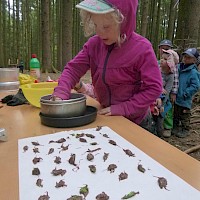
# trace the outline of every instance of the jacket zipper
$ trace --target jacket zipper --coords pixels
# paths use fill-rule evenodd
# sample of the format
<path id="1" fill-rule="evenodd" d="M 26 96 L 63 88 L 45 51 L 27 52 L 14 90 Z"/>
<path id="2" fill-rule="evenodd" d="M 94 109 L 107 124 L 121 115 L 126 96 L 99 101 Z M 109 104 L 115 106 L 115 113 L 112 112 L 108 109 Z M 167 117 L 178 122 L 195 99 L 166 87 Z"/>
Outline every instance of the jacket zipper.
<path id="1" fill-rule="evenodd" d="M 109 48 L 105 59 L 103 68 L 102 79 L 104 84 L 105 84 L 109 94 L 109 101 L 108 102 L 110 107 L 111 103 L 111 90 L 108 84 L 107 84 L 105 79 L 106 69 L 108 61 L 110 55 L 112 50 L 113 50 L 115 44 L 112 44 Z"/>

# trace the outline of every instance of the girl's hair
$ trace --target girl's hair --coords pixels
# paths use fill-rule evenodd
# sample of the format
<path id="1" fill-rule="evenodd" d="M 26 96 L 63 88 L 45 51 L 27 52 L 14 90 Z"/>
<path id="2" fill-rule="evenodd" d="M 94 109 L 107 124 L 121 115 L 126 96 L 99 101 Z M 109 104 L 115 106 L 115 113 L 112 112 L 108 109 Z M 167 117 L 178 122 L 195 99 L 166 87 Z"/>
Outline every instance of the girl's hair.
<path id="1" fill-rule="evenodd" d="M 80 9 L 81 22 L 81 26 L 83 26 L 84 33 L 85 37 L 88 37 L 95 34 L 95 26 L 91 18 L 92 13 L 89 12 L 84 10 Z M 120 23 L 121 25 L 124 20 L 124 17 L 121 12 L 117 9 L 116 8 L 114 12 L 108 13 L 109 14 L 113 17 L 114 20 L 119 26 L 120 29 Z M 119 34 L 118 38 L 118 42 L 117 42 L 119 46 L 126 40 L 126 36 L 124 33 L 123 35 Z"/>

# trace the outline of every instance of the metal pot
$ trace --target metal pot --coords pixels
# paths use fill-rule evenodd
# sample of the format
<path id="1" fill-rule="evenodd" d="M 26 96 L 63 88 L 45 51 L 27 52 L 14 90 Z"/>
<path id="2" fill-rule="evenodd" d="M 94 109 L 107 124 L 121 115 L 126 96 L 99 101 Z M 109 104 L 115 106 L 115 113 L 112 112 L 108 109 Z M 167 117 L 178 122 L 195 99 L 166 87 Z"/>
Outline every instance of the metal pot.
<path id="1" fill-rule="evenodd" d="M 1 83 L 0 81 L 0 91 L 14 91 L 19 89 L 19 81 L 14 81 L 16 82 L 5 82 Z"/>
<path id="2" fill-rule="evenodd" d="M 1 84 L 3 82 L 14 82 L 18 81 L 19 75 L 19 69 L 17 68 L 0 68 L 0 80 Z"/>
<path id="3" fill-rule="evenodd" d="M 86 98 L 84 94 L 76 93 L 71 93 L 69 100 L 57 101 L 50 101 L 51 95 L 48 95 L 41 97 L 40 101 L 41 109 L 41 113 L 46 116 L 53 117 L 72 117 L 79 116 L 83 115 L 86 109 Z"/>
<path id="4" fill-rule="evenodd" d="M 19 76 L 19 69 L 17 68 L 0 68 L 0 91 L 11 91 L 18 90 L 20 84 L 18 80 Z"/>

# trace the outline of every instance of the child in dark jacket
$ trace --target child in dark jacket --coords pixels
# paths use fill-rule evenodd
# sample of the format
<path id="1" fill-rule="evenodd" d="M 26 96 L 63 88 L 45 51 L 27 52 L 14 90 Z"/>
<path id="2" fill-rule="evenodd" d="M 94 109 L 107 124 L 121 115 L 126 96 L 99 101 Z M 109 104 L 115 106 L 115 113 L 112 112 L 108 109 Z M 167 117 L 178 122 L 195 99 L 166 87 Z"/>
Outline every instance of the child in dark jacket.
<path id="1" fill-rule="evenodd" d="M 178 64 L 179 78 L 179 87 L 174 107 L 174 111 L 173 124 L 172 134 L 174 134 L 178 137 L 183 138 L 189 135 L 190 125 L 190 114 L 191 116 L 190 110 L 192 106 L 192 98 L 195 93 L 199 90 L 200 84 L 200 78 L 196 63 L 199 54 L 196 48 L 189 48 L 182 54 L 183 56 L 182 63 Z"/>

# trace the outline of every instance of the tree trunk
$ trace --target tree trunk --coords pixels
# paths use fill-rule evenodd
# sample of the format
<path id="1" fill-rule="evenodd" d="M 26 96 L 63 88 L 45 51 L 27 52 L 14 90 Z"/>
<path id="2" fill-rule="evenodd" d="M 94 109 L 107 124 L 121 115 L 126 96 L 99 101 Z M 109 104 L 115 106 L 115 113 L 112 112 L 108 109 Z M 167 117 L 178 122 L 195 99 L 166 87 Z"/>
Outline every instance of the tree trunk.
<path id="1" fill-rule="evenodd" d="M 0 56 L 0 67 L 4 67 L 4 60 L 3 45 L 3 39 L 4 38 L 0 37 L 0 53 L 1 51 Z M 2 11 L 3 13 L 2 6 L 2 1 L 0 1 L 0 27 L 3 27 L 2 20 Z M 0 28 L 0 33 L 1 37 L 3 34 L 3 30 L 4 29 Z"/>
<path id="2" fill-rule="evenodd" d="M 61 22 L 62 10 L 62 0 L 57 0 L 56 3 L 56 21 L 57 37 L 57 69 L 60 71 L 62 71 L 63 68 L 62 63 L 62 26 Z"/>
<path id="3" fill-rule="evenodd" d="M 50 29 L 49 12 L 50 0 L 42 0 L 41 3 L 41 18 L 42 24 L 41 22 L 42 28 L 41 26 L 42 32 L 42 67 L 44 72 L 52 72 L 51 65 L 51 48 L 50 33 Z"/>
<path id="4" fill-rule="evenodd" d="M 142 6 L 141 11 L 142 9 L 141 25 L 141 30 L 140 34 L 145 37 L 146 37 L 147 29 L 148 20 L 149 16 L 148 17 L 149 5 L 149 0 L 143 0 L 142 2 Z"/>
<path id="5" fill-rule="evenodd" d="M 179 51 L 181 51 L 179 53 L 183 52 L 186 49 L 190 47 L 197 47 L 198 37 L 199 28 L 200 12 L 199 13 L 200 1 L 198 0 L 192 0 L 188 1 L 180 1 L 179 6 L 178 21 L 176 38 L 176 42 L 178 46 Z"/>
<path id="6" fill-rule="evenodd" d="M 151 0 L 150 7 L 150 15 L 148 16 L 150 16 L 149 31 L 149 37 L 150 41 L 153 41 L 153 39 L 155 36 L 153 34 L 153 28 L 155 25 L 155 18 L 156 4 L 156 0 Z"/>
<path id="7" fill-rule="evenodd" d="M 10 16 L 10 20 L 9 21 L 11 27 L 12 25 L 12 34 L 9 35 L 9 37 L 8 41 L 12 40 L 11 39 L 11 36 L 13 41 L 13 42 L 9 49 L 9 58 L 10 58 L 14 57 L 13 62 L 15 64 L 17 64 L 17 57 L 18 59 L 17 50 L 17 40 L 20 41 L 16 38 L 18 37 L 18 33 L 16 31 L 16 25 L 17 21 L 16 16 L 16 0 L 13 0 L 12 10 L 13 12 L 12 16 Z"/>
<path id="8" fill-rule="evenodd" d="M 161 0 L 158 0 L 157 5 L 157 13 L 156 22 L 154 34 L 156 37 L 154 37 L 154 41 L 153 44 L 154 44 L 153 46 L 156 52 L 158 53 L 158 43 L 160 42 L 159 39 L 160 38 L 159 35 L 160 25 L 159 27 L 160 21 L 160 12 L 161 8 L 160 10 L 161 6 Z"/>
<path id="9" fill-rule="evenodd" d="M 197 45 L 198 46 L 198 50 L 200 50 L 200 20 L 199 20 L 199 30 L 198 30 L 198 45 Z M 199 52 L 200 52 L 200 51 Z"/>
<path id="10" fill-rule="evenodd" d="M 62 66 L 65 66 L 68 61 L 72 59 L 72 26 L 73 22 L 72 17 L 73 12 L 72 11 L 73 0 L 63 0 L 62 5 L 63 6 L 62 9 L 63 9 L 62 14 Z"/>
<path id="11" fill-rule="evenodd" d="M 27 47 L 26 49 L 25 47 L 26 54 L 27 56 L 26 57 L 28 68 L 30 67 L 29 65 L 29 61 L 31 57 L 31 53 L 35 53 L 36 52 L 31 52 L 31 45 L 32 47 L 31 41 L 32 37 L 31 30 L 30 24 L 31 26 L 30 19 L 30 4 L 29 6 L 30 1 L 29 0 L 25 0 L 25 14 L 26 18 L 25 29 L 25 40 Z"/>
<path id="12" fill-rule="evenodd" d="M 21 52 L 25 67 L 25 69 L 28 69 L 29 67 L 29 63 L 30 55 L 27 56 L 27 48 L 26 35 L 26 16 L 25 18 L 26 8 L 25 3 L 23 0 L 21 6 L 21 10 L 22 20 L 21 27 L 20 31 L 22 36 L 21 39 Z M 26 45 L 24 45 L 25 43 Z"/>
<path id="13" fill-rule="evenodd" d="M 12 38 L 14 38 L 14 23 L 11 23 L 11 8 L 10 1 L 7 2 L 8 10 L 8 14 L 7 27 L 11 27 L 12 31 L 13 29 L 12 34 L 5 35 L 7 36 L 5 38 L 5 43 L 8 43 L 6 42 L 11 41 L 11 35 L 12 35 Z M 13 40 L 13 41 L 8 47 L 7 45 L 6 52 L 7 56 L 11 63 L 14 63 L 14 59 L 11 58 L 15 57 L 14 53 L 12 57 L 11 56 L 11 49 L 14 49 L 14 45 L 15 41 Z M 13 3 L 13 19 L 15 19 L 14 4 L 14 0 Z"/>
<path id="14" fill-rule="evenodd" d="M 50 28 L 50 32 L 52 44 L 51 47 L 52 48 L 51 50 L 52 54 L 51 52 L 52 61 L 52 65 L 54 68 L 55 64 L 55 54 L 56 50 L 55 47 L 56 45 L 55 44 L 56 30 L 54 25 L 56 24 L 55 21 L 56 12 L 55 11 L 55 3 L 53 0 L 51 7 L 53 8 L 49 11 L 51 11 L 50 14 L 51 12 L 50 17 L 50 21 L 53 23 L 50 23 L 51 27 Z"/>
<path id="15" fill-rule="evenodd" d="M 175 5 L 177 1 L 178 0 L 171 0 L 170 7 L 169 19 L 167 33 L 167 37 L 165 37 L 173 42 L 174 31 L 175 19 L 177 9 L 177 5 L 175 8 Z"/>
<path id="16" fill-rule="evenodd" d="M 2 11 L 3 9 L 2 16 L 2 31 L 3 29 L 2 33 L 3 31 L 2 37 L 3 41 L 2 45 L 3 43 L 3 50 L 2 52 L 4 56 L 3 63 L 4 68 L 6 65 L 7 67 L 7 56 L 6 41 L 6 30 L 7 28 L 6 23 L 7 25 L 6 20 L 6 0 L 3 0 L 2 3 Z"/>
<path id="17" fill-rule="evenodd" d="M 35 42 L 36 40 L 37 44 L 38 45 L 35 45 L 36 50 L 35 50 L 37 53 L 39 58 L 41 59 L 42 57 L 42 50 L 41 52 L 42 46 L 42 33 L 41 20 L 42 22 L 41 17 L 41 2 L 42 2 L 41 0 L 37 0 L 37 5 L 36 10 L 37 8 L 36 13 L 37 13 L 36 18 L 37 18 L 35 28 L 36 29 L 35 32 L 35 37 L 33 38 Z"/>
<path id="18" fill-rule="evenodd" d="M 20 50 L 20 43 L 19 45 L 20 40 L 16 38 L 16 37 L 20 38 L 20 34 L 19 27 L 20 29 L 19 16 L 19 0 L 16 0 L 16 36 L 15 34 L 16 42 L 16 54 L 19 61 L 19 63 L 21 59 Z"/>

